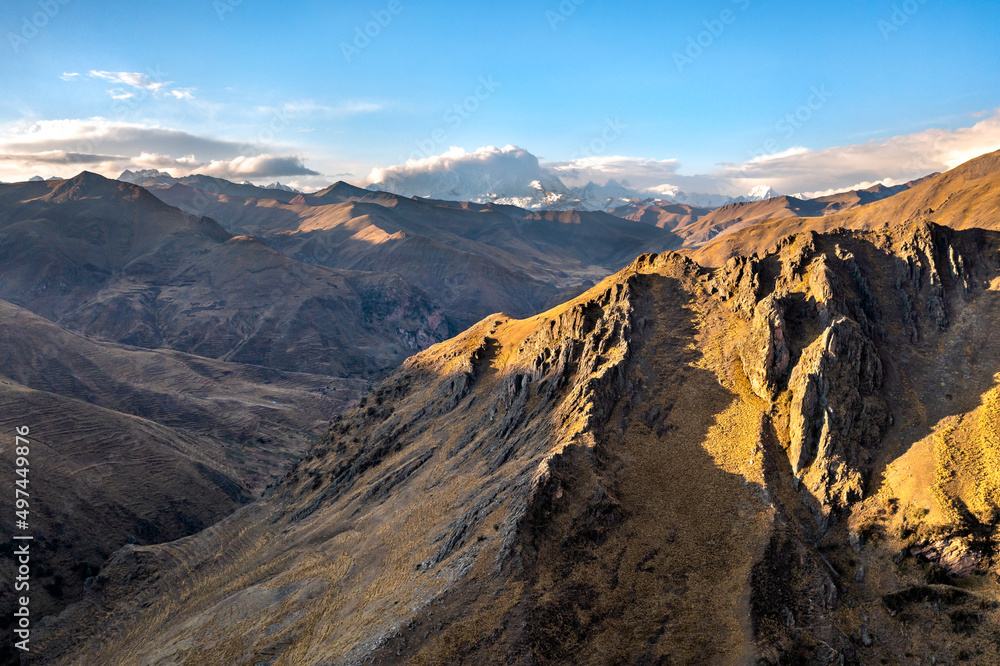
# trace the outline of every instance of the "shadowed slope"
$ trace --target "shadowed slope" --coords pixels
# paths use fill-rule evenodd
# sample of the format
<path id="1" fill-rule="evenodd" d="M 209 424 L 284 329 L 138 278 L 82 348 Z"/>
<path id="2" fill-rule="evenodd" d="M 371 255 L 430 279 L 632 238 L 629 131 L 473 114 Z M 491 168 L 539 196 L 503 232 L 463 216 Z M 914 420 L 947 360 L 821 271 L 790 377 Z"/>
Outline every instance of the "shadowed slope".
<path id="1" fill-rule="evenodd" d="M 85 579 L 94 575 L 107 557 L 131 539 L 143 544 L 175 539 L 210 525 L 261 493 L 266 485 L 276 482 L 337 413 L 364 391 L 363 381 L 287 373 L 259 367 L 224 363 L 167 350 L 147 350 L 91 341 L 16 306 L 0 301 L 0 427 L 8 434 L 20 425 L 31 428 L 31 532 L 38 550 L 33 557 L 32 613 L 36 620 L 82 597 Z M 12 603 L 14 561 L 9 550 L 0 559 L 4 583 L 0 590 L 0 600 Z M 3 446 L 4 465 L 14 470 L 14 447 Z M 0 509 L 13 516 L 13 495 L 0 498 Z"/>
<path id="2" fill-rule="evenodd" d="M 599 280 L 629 262 L 649 245 L 672 245 L 670 232 L 600 212 L 531 213 L 514 207 L 433 201 L 359 189 L 341 182 L 313 195 L 302 195 L 287 203 L 262 199 L 243 199 L 176 186 L 151 190 L 160 198 L 185 210 L 214 217 L 233 233 L 253 234 L 290 257 L 310 263 L 344 269 L 395 272 L 424 289 L 461 329 L 499 310 L 517 317 L 538 313 L 553 295 L 586 281 Z"/>
<path id="3" fill-rule="evenodd" d="M 0 297 L 92 337 L 147 347 L 167 347 L 204 356 L 289 370 L 347 376 L 364 376 L 386 372 L 411 353 L 445 337 L 449 329 L 444 316 L 420 289 L 393 274 L 334 270 L 295 261 L 249 237 L 232 237 L 210 219 L 193 217 L 167 205 L 142 188 L 85 173 L 70 180 L 0 186 Z"/>

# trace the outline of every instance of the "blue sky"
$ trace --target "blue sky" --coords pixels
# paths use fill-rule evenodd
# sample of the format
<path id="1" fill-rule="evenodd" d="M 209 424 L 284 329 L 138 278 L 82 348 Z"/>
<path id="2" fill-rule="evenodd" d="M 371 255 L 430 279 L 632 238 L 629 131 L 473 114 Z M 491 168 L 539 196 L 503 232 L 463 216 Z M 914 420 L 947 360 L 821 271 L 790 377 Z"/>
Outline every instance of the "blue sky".
<path id="1" fill-rule="evenodd" d="M 115 3 L 97 0 L 7 0 L 0 9 L 0 91 L 0 179 L 69 174 L 87 168 L 110 174 L 123 165 L 209 171 L 237 179 L 293 181 L 309 188 L 340 178 L 363 181 L 370 169 L 420 157 L 426 163 L 455 145 L 471 152 L 482 146 L 516 144 L 572 179 L 629 178 L 633 185 L 727 189 L 772 180 L 794 191 L 853 185 L 850 179 L 903 178 L 969 154 L 1000 148 L 996 111 L 1000 104 L 1000 3 L 988 0 L 824 3 L 728 0 L 695 3 L 556 0 L 468 3 L 407 0 L 278 3 L 259 0 L 182 0 L 170 3 Z M 890 146 L 870 169 L 871 155 L 835 174 L 828 170 L 845 155 L 834 147 Z M 766 153 L 780 157 L 756 162 L 749 172 L 745 163 Z"/>

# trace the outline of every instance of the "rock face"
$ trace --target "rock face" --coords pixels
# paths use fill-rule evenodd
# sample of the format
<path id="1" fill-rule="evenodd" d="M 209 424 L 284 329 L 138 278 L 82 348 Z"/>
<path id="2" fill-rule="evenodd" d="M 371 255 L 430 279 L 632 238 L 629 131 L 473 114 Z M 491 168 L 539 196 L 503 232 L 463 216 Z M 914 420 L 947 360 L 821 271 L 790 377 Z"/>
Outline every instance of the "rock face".
<path id="1" fill-rule="evenodd" d="M 511 663 L 682 663 L 827 664 L 910 663 L 916 655 L 987 664 L 1000 660 L 991 629 L 1000 619 L 995 561 L 1000 505 L 997 366 L 1000 234 L 911 223 L 877 232 L 807 233 L 783 238 L 768 251 L 709 270 L 678 254 L 646 255 L 568 303 L 524 321 L 497 315 L 414 356 L 332 425 L 326 437 L 272 493 L 194 537 L 168 544 L 123 548 L 103 567 L 83 601 L 39 626 L 39 663 Z"/>
<path id="2" fill-rule="evenodd" d="M 785 378 L 790 359 L 790 353 L 785 340 L 786 327 L 782 311 L 771 294 L 754 308 L 754 314 L 749 331 L 740 346 L 740 355 L 744 370 L 754 392 L 763 399 L 771 401 L 779 389 L 779 382 Z"/>
<path id="3" fill-rule="evenodd" d="M 804 350 L 790 377 L 791 396 L 790 413 L 790 455 L 793 472 L 800 476 L 810 464 L 820 467 L 819 478 L 811 489 L 821 495 L 824 504 L 832 503 L 834 494 L 842 505 L 860 498 L 864 485 L 857 471 L 867 459 L 869 451 L 877 448 L 890 418 L 888 410 L 880 394 L 883 381 L 883 369 L 874 345 L 865 337 L 857 323 L 845 317 L 840 317 L 824 330 L 819 339 Z"/>

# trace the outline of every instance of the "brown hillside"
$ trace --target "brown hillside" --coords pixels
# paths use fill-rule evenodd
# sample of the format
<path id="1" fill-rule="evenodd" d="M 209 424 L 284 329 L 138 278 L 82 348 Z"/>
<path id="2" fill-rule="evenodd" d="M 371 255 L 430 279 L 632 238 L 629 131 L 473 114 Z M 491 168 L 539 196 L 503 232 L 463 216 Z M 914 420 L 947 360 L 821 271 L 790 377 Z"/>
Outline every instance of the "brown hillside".
<path id="1" fill-rule="evenodd" d="M 82 597 L 85 579 L 96 573 L 105 559 L 129 540 L 144 544 L 176 539 L 213 524 L 278 481 L 328 423 L 364 390 L 364 382 L 219 362 L 167 350 L 148 350 L 92 341 L 15 306 L 0 301 L 0 426 L 6 434 L 25 424 L 31 429 L 31 531 L 40 550 L 33 575 L 32 614 L 38 619 Z M 12 604 L 14 563 L 9 557 L 0 558 L 4 584 L 0 588 L 0 602 Z M 14 447 L 3 446 L 3 464 L 14 470 Z M 0 509 L 13 516 L 13 493 L 0 499 Z"/>
<path id="2" fill-rule="evenodd" d="M 355 377 L 384 374 L 410 354 L 448 336 L 448 319 L 422 290 L 391 272 L 335 270 L 296 261 L 247 236 L 232 237 L 211 219 L 189 215 L 158 200 L 143 188 L 85 173 L 70 180 L 0 186 L 0 297 L 90 337 L 151 348 L 165 347 L 212 358 L 266 366 L 283 370 Z"/>
<path id="3" fill-rule="evenodd" d="M 295 260 L 334 268 L 395 273 L 424 290 L 460 331 L 496 311 L 524 317 L 537 313 L 555 295 L 584 282 L 599 280 L 621 268 L 650 246 L 677 248 L 680 244 L 669 231 L 602 212 L 558 212 L 532 213 L 514 207 L 435 201 L 365 190 L 338 182 L 315 195 L 304 195 L 289 202 L 218 195 L 179 185 L 151 189 L 154 194 L 174 206 L 217 220 L 232 233 L 253 235 Z"/>
<path id="4" fill-rule="evenodd" d="M 809 231 L 822 232 L 837 228 L 864 229 L 879 229 L 888 225 L 914 221 L 926 221 L 959 229 L 979 228 L 1000 229 L 1000 150 L 974 159 L 949 171 L 921 181 L 912 188 L 883 200 L 841 213 L 818 218 L 797 218 L 760 222 L 734 233 L 725 235 L 690 253 L 698 262 L 712 266 L 722 265 L 731 256 L 746 256 L 765 251 L 785 235 Z"/>
<path id="5" fill-rule="evenodd" d="M 1000 234 L 910 222 L 874 232 L 799 233 L 757 258 L 736 258 L 711 271 L 677 254 L 646 255 L 576 299 L 528 320 L 494 317 L 412 358 L 331 428 L 327 437 L 273 494 L 192 538 L 165 545 L 125 548 L 102 570 L 84 601 L 39 627 L 41 661 L 56 663 L 362 663 L 710 663 L 912 663 L 912 655 L 935 655 L 940 662 L 996 663 L 1000 586 L 995 575 L 1000 486 L 990 470 L 997 452 L 996 408 Z"/>

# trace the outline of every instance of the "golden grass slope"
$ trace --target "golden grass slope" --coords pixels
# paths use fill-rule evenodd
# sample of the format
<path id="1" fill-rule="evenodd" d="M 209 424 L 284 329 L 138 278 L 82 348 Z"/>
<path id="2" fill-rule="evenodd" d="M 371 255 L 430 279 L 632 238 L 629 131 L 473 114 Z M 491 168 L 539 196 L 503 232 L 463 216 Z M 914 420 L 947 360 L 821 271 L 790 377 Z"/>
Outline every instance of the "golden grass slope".
<path id="1" fill-rule="evenodd" d="M 881 229 L 890 225 L 921 221 L 926 221 L 958 229 L 981 228 L 1000 229 L 1000 151 L 980 156 L 949 171 L 922 181 L 910 189 L 880 201 L 829 216 L 779 219 L 757 222 L 745 228 L 717 237 L 706 245 L 689 252 L 695 260 L 707 266 L 719 266 L 732 256 L 748 256 L 766 251 L 782 237 L 807 231 L 824 232 L 838 228 L 865 230 Z"/>

